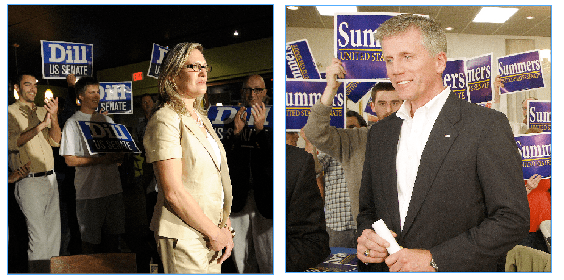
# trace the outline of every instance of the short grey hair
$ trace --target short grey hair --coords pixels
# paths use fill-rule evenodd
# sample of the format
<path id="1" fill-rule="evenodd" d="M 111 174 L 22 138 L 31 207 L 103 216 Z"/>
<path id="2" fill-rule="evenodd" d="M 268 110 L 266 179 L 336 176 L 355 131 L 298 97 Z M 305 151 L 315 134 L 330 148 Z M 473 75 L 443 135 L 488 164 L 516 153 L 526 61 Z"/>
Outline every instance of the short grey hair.
<path id="1" fill-rule="evenodd" d="M 402 14 L 397 16 L 396 16 L 389 19 L 380 25 L 374 35 L 375 39 L 381 42 L 385 38 L 399 35 L 406 32 L 412 28 L 420 30 L 422 35 L 423 45 L 430 54 L 431 56 L 435 56 L 442 52 L 447 53 L 447 42 L 445 32 L 435 20 L 423 16 L 411 14 Z"/>

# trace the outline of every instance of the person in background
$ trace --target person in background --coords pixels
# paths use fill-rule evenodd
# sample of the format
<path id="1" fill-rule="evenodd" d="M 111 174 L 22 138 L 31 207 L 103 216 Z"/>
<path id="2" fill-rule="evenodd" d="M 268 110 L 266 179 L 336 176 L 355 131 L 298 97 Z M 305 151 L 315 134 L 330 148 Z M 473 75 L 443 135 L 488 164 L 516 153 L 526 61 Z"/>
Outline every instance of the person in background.
<path id="1" fill-rule="evenodd" d="M 318 157 L 320 153 L 317 149 L 307 138 L 302 127 L 299 134 L 302 138 L 304 140 L 305 144 L 304 148 L 306 152 L 310 153 L 313 157 L 314 158 L 316 178 L 317 185 L 320 191 L 320 193 L 323 199 L 325 199 L 325 185 L 324 168 L 320 161 Z"/>
<path id="2" fill-rule="evenodd" d="M 326 229 L 329 236 L 329 243 L 330 247 L 337 247 L 354 248 L 356 245 L 355 236 L 356 234 L 354 221 L 351 211 L 351 203 L 344 171 L 342 165 L 334 158 L 327 154 L 320 152 L 317 157 L 323 169 L 325 193 L 325 219 L 327 227 Z M 359 114 L 354 111 L 347 111 L 346 126 L 348 129 L 366 127 L 367 125 L 363 118 Z"/>
<path id="3" fill-rule="evenodd" d="M 528 97 L 521 102 L 521 106 L 523 115 L 523 122 L 514 122 L 510 121 L 510 125 L 514 134 L 515 135 L 522 134 L 526 134 L 528 129 L 527 124 L 527 101 L 532 100 L 538 100 L 534 97 Z M 501 111 L 500 106 L 500 89 L 504 86 L 500 75 L 497 75 L 494 82 L 494 96 L 492 102 L 492 109 L 496 110 Z"/>
<path id="4" fill-rule="evenodd" d="M 346 112 L 346 128 L 364 127 L 368 127 L 367 123 L 361 115 L 355 111 L 350 110 Z"/>
<path id="5" fill-rule="evenodd" d="M 529 179 L 525 180 L 525 186 L 527 193 L 527 198 L 529 203 L 530 215 L 530 223 L 529 234 L 519 244 L 549 253 L 550 252 L 540 228 L 540 223 L 546 220 L 551 220 L 551 195 L 550 191 L 551 185 L 551 178 L 542 178 L 541 175 L 535 174 Z"/>
<path id="6" fill-rule="evenodd" d="M 365 160 L 365 150 L 367 141 L 368 127 L 353 128 L 346 129 L 334 127 L 330 125 L 330 115 L 332 110 L 331 106 L 334 98 L 341 83 L 337 78 L 344 78 L 346 74 L 345 64 L 334 57 L 331 65 L 326 68 L 326 75 L 327 85 L 320 99 L 312 108 L 306 124 L 303 129 L 307 137 L 316 148 L 330 156 L 341 163 L 346 181 L 346 185 L 350 201 L 351 212 L 354 226 L 356 226 L 356 219 L 359 209 L 359 190 L 361 181 L 363 164 Z M 391 83 L 387 82 L 379 82 L 371 90 L 372 101 L 370 105 L 372 109 L 377 115 L 379 120 L 383 120 L 391 114 L 398 110 L 403 102 L 398 95 Z"/>
<path id="7" fill-rule="evenodd" d="M 329 237 L 325 229 L 325 221 L 323 211 L 323 202 L 316 185 L 314 163 L 312 155 L 297 147 L 286 145 L 286 272 L 299 272 L 315 266 L 320 263 L 330 254 L 329 241 Z"/>
<path id="8" fill-rule="evenodd" d="M 16 182 L 14 195 L 25 217 L 29 238 L 28 249 L 29 273 L 49 273 L 49 258 L 59 255 L 61 238 L 61 227 L 58 186 L 54 169 L 54 160 L 52 147 L 59 147 L 61 140 L 61 131 L 58 121 L 58 98 L 48 99 L 43 107 L 36 106 L 35 101 L 38 82 L 35 76 L 30 73 L 22 73 L 17 76 L 14 87 L 20 98 L 17 102 L 8 106 L 8 146 L 10 157 L 10 167 L 14 170 L 18 170 L 30 162 L 29 173 L 26 177 Z"/>
<path id="9" fill-rule="evenodd" d="M 139 119 L 136 129 L 137 140 L 140 144 L 139 147 L 142 153 L 136 155 L 137 161 L 136 160 L 137 168 L 136 178 L 138 182 L 146 192 L 146 207 L 148 220 L 151 220 L 156 202 L 157 196 L 157 187 L 152 165 L 146 162 L 145 150 L 143 144 L 143 140 L 147 124 L 152 114 L 155 107 L 155 103 L 151 94 L 146 93 L 141 96 L 141 108 L 143 112 L 143 117 Z"/>
<path id="10" fill-rule="evenodd" d="M 273 166 L 272 129 L 265 125 L 268 110 L 266 106 L 267 92 L 263 78 L 258 75 L 252 75 L 247 77 L 243 83 L 242 93 L 245 103 L 236 114 L 233 123 L 233 134 L 226 136 L 223 141 L 227 155 L 233 187 L 233 201 L 231 222 L 238 232 L 234 239 L 235 245 L 233 252 L 232 259 L 239 273 L 273 273 L 273 233 L 272 229 L 273 221 Z M 246 110 L 250 106 L 251 114 L 254 121 L 254 127 L 249 126 Z"/>
<path id="11" fill-rule="evenodd" d="M 118 165 L 122 163 L 124 154 L 120 153 L 90 154 L 87 144 L 83 137 L 78 121 L 87 121 L 113 123 L 112 119 L 104 114 L 97 112 L 100 99 L 99 83 L 96 79 L 89 77 L 83 77 L 75 84 L 76 92 L 81 103 L 80 110 L 67 120 L 63 129 L 60 151 L 60 155 L 64 157 L 67 165 L 75 168 L 74 182 L 76 193 L 76 214 L 80 230 L 82 245 L 82 254 L 109 252 L 119 252 L 119 235 L 124 233 L 125 214 L 120 175 Z"/>

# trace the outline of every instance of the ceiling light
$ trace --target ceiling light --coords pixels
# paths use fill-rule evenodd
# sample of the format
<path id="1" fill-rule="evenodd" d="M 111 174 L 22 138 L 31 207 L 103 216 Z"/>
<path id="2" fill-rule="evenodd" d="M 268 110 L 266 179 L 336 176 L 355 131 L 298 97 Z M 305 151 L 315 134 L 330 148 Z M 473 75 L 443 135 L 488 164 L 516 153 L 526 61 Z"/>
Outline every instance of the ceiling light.
<path id="1" fill-rule="evenodd" d="M 51 89 L 47 89 L 44 94 L 44 98 L 48 100 L 48 99 L 52 99 L 53 97 L 53 91 L 52 93 Z"/>
<path id="2" fill-rule="evenodd" d="M 448 31 L 450 31 L 454 29 L 455 28 L 449 27 L 444 28 Z"/>
<path id="3" fill-rule="evenodd" d="M 336 13 L 353 13 L 357 12 L 357 7 L 355 6 L 315 6 L 318 11 L 320 15 L 331 16 L 332 16 Z"/>
<path id="4" fill-rule="evenodd" d="M 239 34 L 237 30 L 235 30 L 233 35 L 235 36 L 239 36 Z"/>
<path id="5" fill-rule="evenodd" d="M 297 6 L 287 6 L 287 9 L 292 10 L 298 10 L 299 7 Z"/>
<path id="6" fill-rule="evenodd" d="M 483 7 L 480 11 L 476 16 L 473 21 L 474 22 L 498 23 L 504 23 L 508 19 L 516 12 L 518 11 L 518 8 L 509 8 L 489 7 Z"/>
<path id="7" fill-rule="evenodd" d="M 535 18 L 532 16 L 528 16 L 525 18 L 530 20 Z"/>

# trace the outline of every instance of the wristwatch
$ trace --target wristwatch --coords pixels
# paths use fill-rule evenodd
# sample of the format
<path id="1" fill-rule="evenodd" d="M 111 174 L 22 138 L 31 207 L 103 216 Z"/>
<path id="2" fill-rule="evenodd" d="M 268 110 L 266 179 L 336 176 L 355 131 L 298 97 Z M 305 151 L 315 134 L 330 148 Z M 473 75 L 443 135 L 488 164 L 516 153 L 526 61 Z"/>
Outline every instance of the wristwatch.
<path id="1" fill-rule="evenodd" d="M 435 262 L 434 259 L 431 259 L 430 264 L 430 266 L 434 268 L 437 273 L 439 271 L 438 266 Z"/>

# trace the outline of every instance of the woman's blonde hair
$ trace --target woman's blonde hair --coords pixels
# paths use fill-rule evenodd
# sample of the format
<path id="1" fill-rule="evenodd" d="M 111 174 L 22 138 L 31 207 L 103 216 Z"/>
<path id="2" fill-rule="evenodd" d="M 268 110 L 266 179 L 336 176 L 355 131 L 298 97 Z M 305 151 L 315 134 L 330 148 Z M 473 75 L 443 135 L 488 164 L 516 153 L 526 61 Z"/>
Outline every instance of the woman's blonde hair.
<path id="1" fill-rule="evenodd" d="M 158 80 L 159 88 L 159 108 L 165 104 L 169 104 L 173 110 L 182 115 L 191 115 L 186 109 L 180 93 L 174 80 L 176 77 L 184 67 L 190 53 L 195 49 L 196 49 L 203 53 L 203 47 L 197 43 L 178 43 L 173 49 L 168 52 L 161 66 Z M 204 115 L 206 115 L 204 108 L 204 96 L 199 96 L 194 102 L 194 108 Z"/>

